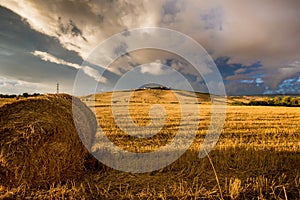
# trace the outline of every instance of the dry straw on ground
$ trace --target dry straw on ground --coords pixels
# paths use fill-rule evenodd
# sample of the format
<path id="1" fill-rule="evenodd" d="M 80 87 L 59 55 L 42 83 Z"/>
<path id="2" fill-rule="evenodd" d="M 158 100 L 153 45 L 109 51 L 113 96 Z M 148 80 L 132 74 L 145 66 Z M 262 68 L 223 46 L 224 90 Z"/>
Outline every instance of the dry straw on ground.
<path id="1" fill-rule="evenodd" d="M 71 179 L 65 183 L 51 184 L 52 179 L 45 177 L 44 182 L 49 181 L 50 187 L 34 187 L 28 188 L 23 185 L 12 187 L 5 187 L 0 176 L 0 198 L 7 199 L 223 199 L 290 199 L 300 199 L 300 108 L 263 106 L 228 106 L 226 112 L 226 121 L 218 142 L 213 151 L 209 153 L 209 157 L 199 159 L 198 154 L 211 121 L 211 105 L 204 99 L 209 99 L 203 94 L 198 94 L 200 105 L 200 120 L 196 138 L 190 148 L 176 161 L 163 169 L 149 173 L 137 174 L 121 172 L 101 165 L 104 170 L 87 170 L 81 180 L 74 179 L 71 173 L 80 175 L 82 168 L 76 171 L 64 171 L 66 175 L 63 180 Z M 148 152 L 155 151 L 162 146 L 171 142 L 177 132 L 180 121 L 179 105 L 168 90 L 156 91 L 147 90 L 134 92 L 130 99 L 129 111 L 134 122 L 141 126 L 146 125 L 150 122 L 149 110 L 153 104 L 161 104 L 167 112 L 166 123 L 161 132 L 150 138 L 128 138 L 117 125 L 111 112 L 111 93 L 104 93 L 82 98 L 90 106 L 95 105 L 95 111 L 99 125 L 112 142 L 125 150 L 135 152 Z M 10 116 L 9 112 L 4 111 L 8 114 L 0 114 L 1 127 L 5 124 L 2 120 L 14 122 L 15 127 L 21 127 L 20 118 Z M 47 116 L 52 116 L 53 120 L 62 119 L 50 109 L 45 109 L 43 105 L 26 112 L 45 112 Z M 12 148 L 15 143 L 14 139 L 24 139 L 20 137 L 13 137 L 17 133 L 7 134 L 6 145 L 8 149 L 10 141 Z M 123 104 L 127 97 L 126 92 L 115 92 L 119 99 L 115 104 Z M 86 124 L 93 122 L 85 122 L 84 115 L 79 113 L 86 109 L 78 109 L 75 119 L 82 115 L 83 129 Z M 197 122 L 198 112 L 191 112 L 190 121 Z M 1 155 L 4 162 L 3 156 L 9 161 L 8 151 L 3 151 Z M 93 145 L 93 150 L 99 145 L 106 145 L 100 140 Z M 187 92 L 176 91 L 187 98 L 191 95 Z M 50 143 L 50 142 L 29 141 L 38 145 Z M 87 134 L 86 144 L 93 139 Z M 11 112 L 21 113 L 21 107 Z M 1 133 L 1 148 L 5 142 Z M 68 123 L 68 118 L 64 117 L 64 124 Z M 26 144 L 23 140 L 19 149 Z M 59 113 L 69 113 L 60 109 Z M 13 162 L 18 154 L 13 154 Z M 195 104 L 189 104 L 193 110 Z M 23 125 L 28 127 L 28 123 L 23 122 Z M 4 112 L 3 108 L 0 108 L 0 113 Z M 49 164 L 55 162 L 48 159 Z M 129 108 L 121 105 L 124 110 Z M 186 126 L 186 132 L 191 125 Z M 25 177 L 28 173 L 18 177 Z M 56 145 L 60 142 L 51 142 Z M 40 122 L 45 118 L 40 117 Z M 36 131 L 40 126 L 35 126 Z M 30 117 L 30 113 L 24 116 Z M 45 125 L 41 126 L 45 130 Z"/>
<path id="2" fill-rule="evenodd" d="M 78 98 L 73 98 L 73 102 L 74 120 L 72 110 L 72 97 L 65 94 L 59 94 L 57 95 L 45 95 L 14 102 L 0 107 L 0 144 L 1 148 L 0 157 L 0 175 L 1 183 L 7 186 L 17 186 L 21 184 L 25 184 L 29 186 L 44 186 L 76 179 L 80 177 L 84 173 L 86 158 L 89 157 L 89 153 L 82 143 L 75 127 L 77 125 L 79 134 L 83 137 L 83 132 L 90 137 L 85 142 L 89 146 L 96 131 L 97 123 L 93 112 L 83 103 Z"/>

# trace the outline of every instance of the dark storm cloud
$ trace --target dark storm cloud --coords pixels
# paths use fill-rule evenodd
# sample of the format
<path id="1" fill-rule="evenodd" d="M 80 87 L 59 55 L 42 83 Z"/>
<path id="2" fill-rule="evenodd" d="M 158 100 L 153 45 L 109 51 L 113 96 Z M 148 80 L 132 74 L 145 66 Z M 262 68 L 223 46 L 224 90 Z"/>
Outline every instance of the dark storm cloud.
<path id="1" fill-rule="evenodd" d="M 37 50 L 48 52 L 53 55 L 77 63 L 81 63 L 82 61 L 81 57 L 74 51 L 69 51 L 62 47 L 58 40 L 54 38 L 31 29 L 29 24 L 19 16 L 6 8 L 0 7 L 0 23 L 2 27 L 0 30 L 0 52 L 7 52 L 5 53 L 0 53 L 0 64 L 1 68 L 0 75 L 2 76 L 13 77 L 16 81 L 18 80 L 35 83 L 54 84 L 58 81 L 63 81 L 67 85 L 72 84 L 72 80 L 76 74 L 76 70 L 59 65 L 47 62 L 45 62 L 30 53 Z"/>
<path id="2" fill-rule="evenodd" d="M 236 64 L 240 64 L 244 66 L 249 66 L 259 61 L 265 73 L 264 79 L 270 87 L 275 88 L 285 79 L 296 76 L 300 71 L 300 67 L 296 67 L 289 68 L 290 64 L 300 60 L 300 25 L 299 21 L 300 17 L 300 1 L 294 0 L 281 1 L 279 0 L 270 1 L 266 0 L 242 1 L 235 0 L 221 1 L 192 1 L 185 1 L 185 5 L 180 7 L 180 12 L 176 12 L 173 16 L 175 23 L 165 23 L 161 21 L 160 25 L 180 31 L 193 37 L 209 51 L 215 59 L 226 56 L 230 58 L 229 63 Z M 162 19 L 165 15 L 162 11 Z"/>
<path id="3" fill-rule="evenodd" d="M 64 25 L 61 21 L 61 17 L 58 18 L 59 23 L 60 31 L 62 34 L 71 34 L 73 36 L 80 36 L 83 40 L 87 41 L 87 40 L 83 35 L 82 31 L 78 28 L 72 20 L 70 20 L 65 24 Z"/>
<path id="4" fill-rule="evenodd" d="M 91 50 L 101 42 L 113 34 L 134 26 L 137 27 L 141 20 L 139 14 L 139 12 L 144 9 L 141 1 L 121 1 L 99 0 L 80 0 L 76 1 L 70 0 L 55 0 L 50 2 L 42 0 L 38 1 L 1 1 L 0 5 L 2 4 L 13 10 L 29 21 L 31 28 L 50 36 L 57 38 L 62 45 L 69 50 L 73 50 L 78 52 L 80 56 L 87 57 Z M 128 24 L 132 24 L 129 27 Z"/>
<path id="5" fill-rule="evenodd" d="M 233 81 L 226 85 L 225 84 L 227 94 L 230 95 L 260 95 L 264 93 L 265 89 L 266 86 L 263 84 L 257 85 L 255 82 L 251 83 L 243 83 L 239 81 Z"/>
<path id="6" fill-rule="evenodd" d="M 229 87 L 249 87 L 233 80 L 254 80 L 258 77 L 263 79 L 265 85 L 275 89 L 284 79 L 300 77 L 300 39 L 299 35 L 300 31 L 300 1 L 296 0 L 264 0 L 242 1 L 236 0 L 220 1 L 188 0 L 184 1 L 174 0 L 151 1 L 129 0 L 112 1 L 106 0 L 55 0 L 50 2 L 43 0 L 36 1 L 14 0 L 1 0 L 0 4 L 19 14 L 10 17 L 13 19 L 5 20 L 5 13 L 1 19 L 1 27 L 10 27 L 0 31 L 2 37 L 7 40 L 1 41 L 0 54 L 6 63 L 10 63 L 9 59 L 15 58 L 16 52 L 23 54 L 28 51 L 31 57 L 34 57 L 30 53 L 38 50 L 72 63 L 80 63 L 80 60 L 87 58 L 92 49 L 110 36 L 121 31 L 139 27 L 159 26 L 176 30 L 184 33 L 196 40 L 212 55 Z M 127 61 L 133 63 L 145 63 L 148 58 L 156 57 L 151 55 L 143 54 L 139 57 L 128 58 Z M 120 76 L 119 72 L 130 69 L 119 65 L 114 74 Z M 181 66 L 182 73 L 187 74 L 193 79 L 188 67 Z M 125 52 L 127 44 L 123 44 L 116 52 Z M 31 65 L 36 66 L 23 58 L 22 62 Z M 162 62 L 173 57 L 161 57 Z M 44 71 L 35 67 L 31 68 L 39 71 Z M 230 91 L 240 91 L 240 89 L 233 89 Z M 229 58 L 223 61 L 219 58 Z M 11 26 L 15 26 L 12 33 Z M 127 58 L 131 54 L 125 54 Z M 22 21 L 18 15 L 22 17 Z"/>
<path id="7" fill-rule="evenodd" d="M 77 52 L 73 51 L 69 51 L 62 47 L 57 38 L 52 37 L 41 33 L 35 30 L 31 29 L 30 25 L 27 21 L 11 11 L 7 9 L 0 6 L 0 20 L 1 28 L 0 32 L 1 38 L 0 37 L 1 43 L 1 47 L 6 50 L 12 54 L 17 53 L 29 53 L 35 50 L 45 51 L 57 57 L 73 60 L 71 61 L 78 63 L 82 62 L 82 58 L 78 54 Z"/>

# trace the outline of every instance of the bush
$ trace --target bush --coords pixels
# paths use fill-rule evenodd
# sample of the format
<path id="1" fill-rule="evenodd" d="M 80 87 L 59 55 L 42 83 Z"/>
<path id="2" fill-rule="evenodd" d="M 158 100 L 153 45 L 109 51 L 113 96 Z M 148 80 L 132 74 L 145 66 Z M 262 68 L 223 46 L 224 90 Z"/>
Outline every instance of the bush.
<path id="1" fill-rule="evenodd" d="M 34 97 L 42 95 L 39 93 L 35 93 L 31 94 L 27 93 L 23 93 L 22 95 L 10 94 L 0 94 L 0 98 L 14 98 L 18 97 L 16 98 L 22 97 L 26 97 L 24 98 L 30 97 Z"/>
<path id="2" fill-rule="evenodd" d="M 233 102 L 232 105 L 243 105 L 260 106 L 281 106 L 296 107 L 300 106 L 300 97 L 295 97 L 285 96 L 283 97 L 277 96 L 273 98 L 266 97 L 264 100 L 251 100 L 247 103 L 237 102 Z"/>

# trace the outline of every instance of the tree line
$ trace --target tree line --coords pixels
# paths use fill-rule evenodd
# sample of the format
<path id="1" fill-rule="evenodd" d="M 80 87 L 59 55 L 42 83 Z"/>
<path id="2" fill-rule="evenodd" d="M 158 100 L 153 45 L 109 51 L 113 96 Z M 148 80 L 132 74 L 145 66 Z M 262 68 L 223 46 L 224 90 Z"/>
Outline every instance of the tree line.
<path id="1" fill-rule="evenodd" d="M 235 102 L 232 104 L 238 105 L 242 105 L 259 106 L 279 106 L 296 107 L 300 107 L 300 97 L 282 96 L 284 97 L 278 96 L 274 97 L 267 97 L 261 100 L 251 100 L 247 103 L 243 102 Z"/>
<path id="2" fill-rule="evenodd" d="M 16 98 L 25 97 L 23 98 L 38 96 L 41 94 L 39 93 L 35 93 L 31 94 L 27 93 L 22 93 L 24 94 L 15 95 L 17 94 L 0 94 L 0 98 Z"/>

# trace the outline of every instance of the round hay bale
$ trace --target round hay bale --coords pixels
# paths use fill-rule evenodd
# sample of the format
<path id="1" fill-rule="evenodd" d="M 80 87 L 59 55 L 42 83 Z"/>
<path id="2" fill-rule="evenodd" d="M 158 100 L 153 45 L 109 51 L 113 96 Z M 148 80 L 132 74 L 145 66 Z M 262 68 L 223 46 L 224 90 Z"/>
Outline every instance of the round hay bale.
<path id="1" fill-rule="evenodd" d="M 17 186 L 24 183 L 28 185 L 40 186 L 64 182 L 78 178 L 84 173 L 86 158 L 94 159 L 89 153 L 83 143 L 88 147 L 90 147 L 96 132 L 97 126 L 97 122 L 94 113 L 83 103 L 77 98 L 64 94 L 59 94 L 55 95 L 45 95 L 18 101 L 0 107 L 0 144 L 1 148 L 0 159 L 0 174 L 1 184 L 8 186 Z M 86 140 L 82 142 L 79 138 L 85 138 Z"/>

